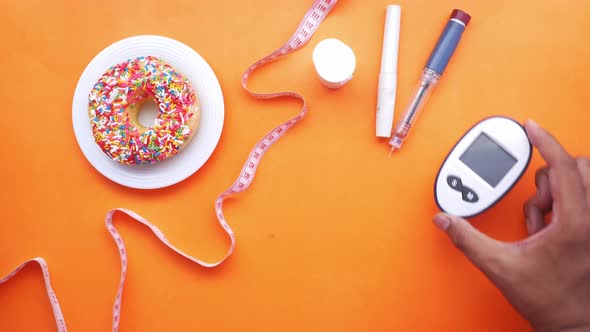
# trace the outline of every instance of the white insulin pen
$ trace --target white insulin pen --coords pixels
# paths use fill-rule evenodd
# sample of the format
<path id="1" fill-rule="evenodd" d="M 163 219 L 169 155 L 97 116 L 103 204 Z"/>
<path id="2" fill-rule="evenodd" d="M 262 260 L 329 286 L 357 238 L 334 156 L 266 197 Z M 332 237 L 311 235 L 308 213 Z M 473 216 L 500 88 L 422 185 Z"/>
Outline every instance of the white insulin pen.
<path id="1" fill-rule="evenodd" d="M 460 40 L 463 33 L 471 18 L 469 14 L 458 9 L 454 9 L 451 14 L 448 22 L 429 58 L 425 67 L 414 96 L 407 107 L 405 113 L 397 126 L 394 134 L 389 142 L 392 152 L 400 148 L 407 136 L 418 115 L 423 107 L 427 98 L 443 73 Z"/>
<path id="2" fill-rule="evenodd" d="M 397 68 L 401 10 L 400 6 L 394 5 L 388 5 L 386 8 L 386 15 L 382 51 L 381 64 L 379 77 L 376 119 L 376 137 L 390 137 L 393 123 L 397 81 Z"/>

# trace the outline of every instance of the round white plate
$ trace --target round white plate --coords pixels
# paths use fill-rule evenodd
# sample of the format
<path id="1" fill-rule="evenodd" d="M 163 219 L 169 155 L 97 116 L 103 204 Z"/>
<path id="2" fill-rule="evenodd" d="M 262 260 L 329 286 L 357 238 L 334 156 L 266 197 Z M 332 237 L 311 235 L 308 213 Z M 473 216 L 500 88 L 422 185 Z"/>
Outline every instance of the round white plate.
<path id="1" fill-rule="evenodd" d="M 197 171 L 208 159 L 214 150 L 220 138 L 224 120 L 224 102 L 220 85 L 212 69 L 201 56 L 188 46 L 178 41 L 161 36 L 145 35 L 127 38 L 110 45 L 96 56 L 88 65 L 80 77 L 73 99 L 72 111 L 74 132 L 81 150 L 90 163 L 102 174 L 111 180 L 124 186 L 141 189 L 154 189 L 173 185 L 185 179 Z M 99 147 L 94 140 L 88 115 L 88 96 L 93 86 L 107 69 L 114 65 L 136 57 L 149 55 L 161 58 L 189 79 L 199 98 L 201 113 L 201 119 L 197 132 L 187 147 L 174 156 L 152 165 L 124 165 L 110 159 Z"/>

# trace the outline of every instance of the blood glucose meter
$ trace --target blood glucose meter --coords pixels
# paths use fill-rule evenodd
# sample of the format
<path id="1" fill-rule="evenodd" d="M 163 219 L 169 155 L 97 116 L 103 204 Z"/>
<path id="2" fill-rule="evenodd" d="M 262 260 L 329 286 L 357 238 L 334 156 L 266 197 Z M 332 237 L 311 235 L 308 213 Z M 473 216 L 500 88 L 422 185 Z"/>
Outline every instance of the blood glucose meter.
<path id="1" fill-rule="evenodd" d="M 532 148 L 524 129 L 520 124 L 509 118 L 496 116 L 485 119 L 478 123 L 464 135 L 449 153 L 438 173 L 435 184 L 435 200 L 440 209 L 450 214 L 462 217 L 472 217 L 485 211 L 501 199 L 514 185 L 520 178 L 528 166 L 531 158 Z"/>

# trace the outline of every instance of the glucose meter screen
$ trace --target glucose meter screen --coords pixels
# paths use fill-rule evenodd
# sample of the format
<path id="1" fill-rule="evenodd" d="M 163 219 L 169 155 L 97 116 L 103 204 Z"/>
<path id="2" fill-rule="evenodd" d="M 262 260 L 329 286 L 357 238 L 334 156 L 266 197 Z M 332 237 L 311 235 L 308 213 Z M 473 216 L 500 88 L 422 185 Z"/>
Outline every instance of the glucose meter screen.
<path id="1" fill-rule="evenodd" d="M 493 187 L 495 187 L 516 163 L 517 159 L 496 143 L 486 134 L 482 132 L 460 157 L 460 160 Z"/>

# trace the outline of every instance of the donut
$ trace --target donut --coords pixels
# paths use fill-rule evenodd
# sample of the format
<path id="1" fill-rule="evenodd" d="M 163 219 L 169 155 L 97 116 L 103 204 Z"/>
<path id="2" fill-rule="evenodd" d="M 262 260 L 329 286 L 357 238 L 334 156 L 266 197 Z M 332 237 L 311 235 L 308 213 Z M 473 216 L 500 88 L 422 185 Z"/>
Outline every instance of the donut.
<path id="1" fill-rule="evenodd" d="M 171 157 L 186 147 L 197 131 L 200 115 L 198 99 L 189 81 L 182 75 L 161 59 L 151 56 L 134 58 L 110 67 L 98 80 L 89 93 L 89 117 L 95 141 L 105 154 L 113 160 L 126 165 L 143 164 L 153 164 Z M 142 103 L 151 98 L 158 106 L 158 114 L 153 126 L 145 127 L 139 123 L 138 116 Z"/>

